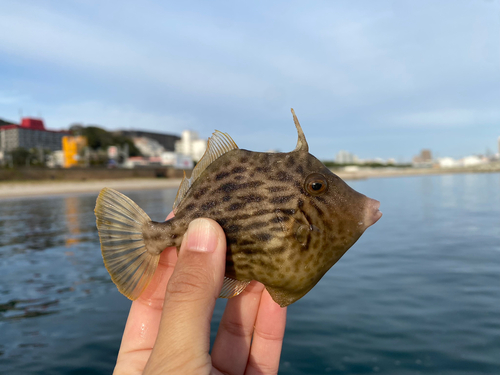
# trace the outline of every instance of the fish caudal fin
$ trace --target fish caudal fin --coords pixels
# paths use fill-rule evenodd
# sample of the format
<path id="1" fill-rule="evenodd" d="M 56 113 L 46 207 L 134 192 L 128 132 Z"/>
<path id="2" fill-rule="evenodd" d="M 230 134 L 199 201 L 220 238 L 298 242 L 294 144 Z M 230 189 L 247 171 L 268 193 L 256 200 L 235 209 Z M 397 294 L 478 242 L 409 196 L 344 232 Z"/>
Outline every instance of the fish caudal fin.
<path id="1" fill-rule="evenodd" d="M 95 209 L 96 220 L 104 263 L 113 281 L 121 293 L 132 300 L 137 299 L 150 282 L 158 265 L 160 254 L 150 253 L 146 247 L 143 234 L 144 225 L 152 221 L 147 214 L 129 198 L 113 189 L 104 188 L 98 196 Z"/>

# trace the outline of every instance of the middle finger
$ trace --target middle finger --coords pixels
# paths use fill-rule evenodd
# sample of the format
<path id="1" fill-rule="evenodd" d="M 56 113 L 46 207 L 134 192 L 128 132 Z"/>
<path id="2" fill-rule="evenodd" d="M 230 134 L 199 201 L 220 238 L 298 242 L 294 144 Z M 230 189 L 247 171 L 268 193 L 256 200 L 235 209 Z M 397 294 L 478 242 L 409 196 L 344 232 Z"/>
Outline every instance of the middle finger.
<path id="1" fill-rule="evenodd" d="M 213 366 L 220 371 L 226 374 L 239 374 L 243 373 L 247 364 L 254 327 L 261 296 L 265 286 L 253 280 L 240 295 L 229 299 L 222 317 L 211 354 Z"/>

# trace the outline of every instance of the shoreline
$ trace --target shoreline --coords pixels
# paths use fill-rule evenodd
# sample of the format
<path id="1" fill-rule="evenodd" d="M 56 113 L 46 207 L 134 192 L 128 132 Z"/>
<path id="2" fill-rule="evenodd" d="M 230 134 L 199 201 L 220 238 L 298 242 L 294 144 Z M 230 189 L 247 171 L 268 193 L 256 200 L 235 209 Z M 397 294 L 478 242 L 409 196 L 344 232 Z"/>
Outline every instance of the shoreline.
<path id="1" fill-rule="evenodd" d="M 96 180 L 74 181 L 55 181 L 51 180 L 33 181 L 4 181 L 0 182 L 0 200 L 6 199 L 69 194 L 76 193 L 98 193 L 102 188 L 107 187 L 121 191 L 142 190 L 148 190 L 174 188 L 178 188 L 182 180 L 178 178 L 132 178 L 130 179 L 108 179 Z"/>
<path id="2" fill-rule="evenodd" d="M 178 188 L 182 180 L 179 178 L 127 178 L 125 179 L 72 180 L 55 181 L 51 180 L 9 181 L 0 181 L 0 200 L 9 199 L 81 193 L 98 193 L 103 187 L 109 187 L 120 191 L 143 190 Z M 480 173 L 500 173 L 500 168 L 487 169 L 469 168 L 431 169 L 417 169 L 410 168 L 401 170 L 395 169 L 388 170 L 368 169 L 349 172 L 341 171 L 332 171 L 345 181 L 373 178 L 381 178 L 404 177 L 431 175 Z"/>

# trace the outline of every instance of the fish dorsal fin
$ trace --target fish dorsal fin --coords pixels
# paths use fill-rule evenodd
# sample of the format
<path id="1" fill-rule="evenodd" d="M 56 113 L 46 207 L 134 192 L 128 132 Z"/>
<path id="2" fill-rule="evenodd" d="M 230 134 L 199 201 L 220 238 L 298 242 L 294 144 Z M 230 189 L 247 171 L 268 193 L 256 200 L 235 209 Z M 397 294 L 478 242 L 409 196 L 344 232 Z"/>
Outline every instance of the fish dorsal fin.
<path id="1" fill-rule="evenodd" d="M 291 110 L 296 128 L 298 133 L 298 138 L 296 147 L 294 151 L 304 151 L 308 152 L 309 151 L 308 144 L 300 124 L 297 117 L 296 116 L 294 111 L 293 108 Z"/>
<path id="2" fill-rule="evenodd" d="M 175 214 L 175 210 L 189 190 L 192 185 L 212 162 L 231 150 L 238 149 L 237 145 L 228 134 L 216 130 L 208 140 L 207 148 L 203 156 L 193 169 L 190 179 L 186 178 L 185 174 L 178 191 L 173 207 Z"/>

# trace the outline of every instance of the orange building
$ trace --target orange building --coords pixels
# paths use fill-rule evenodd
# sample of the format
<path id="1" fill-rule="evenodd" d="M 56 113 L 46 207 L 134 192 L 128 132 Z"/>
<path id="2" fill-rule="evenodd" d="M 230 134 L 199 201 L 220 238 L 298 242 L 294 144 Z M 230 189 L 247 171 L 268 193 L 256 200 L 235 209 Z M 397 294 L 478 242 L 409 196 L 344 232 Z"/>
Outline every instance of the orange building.
<path id="1" fill-rule="evenodd" d="M 64 168 L 68 168 L 76 166 L 83 165 L 84 162 L 83 157 L 83 153 L 86 146 L 87 148 L 87 138 L 83 136 L 64 136 L 62 140 L 63 156 L 64 163 L 63 166 Z"/>

